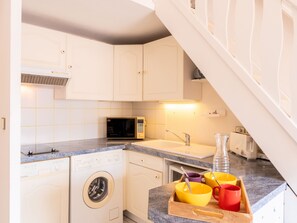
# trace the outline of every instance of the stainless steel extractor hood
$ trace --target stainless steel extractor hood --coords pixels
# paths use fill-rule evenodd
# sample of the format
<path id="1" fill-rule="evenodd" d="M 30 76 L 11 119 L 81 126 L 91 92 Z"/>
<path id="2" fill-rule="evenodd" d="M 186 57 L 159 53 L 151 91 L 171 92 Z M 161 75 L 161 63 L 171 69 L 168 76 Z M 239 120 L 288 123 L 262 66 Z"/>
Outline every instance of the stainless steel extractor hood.
<path id="1" fill-rule="evenodd" d="M 68 82 L 69 78 L 68 76 L 62 76 L 42 75 L 30 74 L 22 73 L 21 76 L 21 82 L 23 83 L 32 84 L 45 85 L 62 86 L 66 86 L 67 82 Z"/>
<path id="2" fill-rule="evenodd" d="M 66 86 L 67 83 L 70 78 L 70 74 L 65 70 L 67 69 L 60 68 L 62 69 L 56 68 L 52 69 L 33 67 L 35 66 L 28 66 L 22 65 L 21 70 L 21 82 L 27 84 L 49 85 L 54 86 Z"/>

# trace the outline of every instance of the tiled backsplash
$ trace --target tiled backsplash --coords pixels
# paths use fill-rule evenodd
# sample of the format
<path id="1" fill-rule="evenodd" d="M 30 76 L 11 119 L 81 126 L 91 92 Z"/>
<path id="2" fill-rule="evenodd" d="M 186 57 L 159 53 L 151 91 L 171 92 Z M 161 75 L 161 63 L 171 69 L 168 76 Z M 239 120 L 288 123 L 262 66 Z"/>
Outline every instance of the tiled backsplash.
<path id="1" fill-rule="evenodd" d="M 146 130 L 146 137 L 174 140 L 179 140 L 175 136 L 170 133 L 166 133 L 164 129 L 168 129 L 182 136 L 182 132 L 188 132 L 191 136 L 191 141 L 203 144 L 214 145 L 214 133 L 221 132 L 229 133 L 234 130 L 234 127 L 241 124 L 209 84 L 205 83 L 203 86 L 202 101 L 192 104 L 169 105 L 165 103 L 153 102 L 137 102 L 133 103 L 115 102 L 82 101 L 78 100 L 54 100 L 54 90 L 52 87 L 32 86 L 22 86 L 22 118 L 21 128 L 22 132 L 21 139 L 22 144 L 29 144 L 53 142 L 94 138 L 101 138 L 106 137 L 106 129 L 105 118 L 108 116 L 145 116 L 147 121 Z M 210 118 L 206 116 L 207 112 L 216 110 L 215 109 L 226 109 L 226 117 Z"/>
<path id="2" fill-rule="evenodd" d="M 101 138 L 106 137 L 106 129 L 105 118 L 108 116 L 132 116 L 132 103 L 112 102 L 85 101 L 75 100 L 54 100 L 54 90 L 52 87 L 34 86 L 22 86 L 21 119 L 21 140 L 22 144 L 29 144 L 53 142 L 84 139 L 95 138 Z"/>
<path id="3" fill-rule="evenodd" d="M 154 102 L 145 102 L 133 103 L 133 115 L 142 115 L 146 117 L 147 124 L 146 131 L 146 136 L 150 138 L 158 138 L 179 141 L 177 137 L 170 133 L 165 132 L 165 129 L 168 129 L 183 137 L 183 132 L 189 133 L 191 136 L 191 141 L 202 144 L 211 145 L 215 145 L 214 134 L 218 132 L 225 133 L 229 133 L 234 130 L 235 126 L 241 125 L 241 124 L 214 90 L 207 82 L 203 84 L 202 100 L 194 104 L 170 104 Z M 214 111 L 217 109 L 225 109 L 226 113 L 224 117 L 211 118 L 206 115 L 209 112 Z"/>

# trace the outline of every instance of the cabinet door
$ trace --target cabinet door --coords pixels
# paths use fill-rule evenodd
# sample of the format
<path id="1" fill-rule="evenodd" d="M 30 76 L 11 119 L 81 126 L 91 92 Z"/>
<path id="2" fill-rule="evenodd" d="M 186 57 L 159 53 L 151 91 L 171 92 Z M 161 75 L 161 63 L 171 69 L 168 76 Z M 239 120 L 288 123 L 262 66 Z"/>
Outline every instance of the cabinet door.
<path id="1" fill-rule="evenodd" d="M 179 99 L 183 89 L 183 51 L 177 43 L 174 38 L 170 36 L 144 45 L 144 63 L 143 100 L 164 100 Z"/>
<path id="2" fill-rule="evenodd" d="M 21 223 L 68 223 L 69 219 L 68 215 L 69 209 L 69 163 L 68 158 L 58 160 L 42 161 L 42 163 L 37 162 L 35 163 L 22 164 L 21 168 L 22 172 L 21 177 Z"/>
<path id="3" fill-rule="evenodd" d="M 64 33 L 39 27 L 27 24 L 23 24 L 22 27 L 22 72 L 27 73 L 45 74 L 50 73 L 66 73 L 66 34 Z"/>
<path id="4" fill-rule="evenodd" d="M 162 185 L 162 173 L 157 171 L 152 170 L 132 163 L 128 163 L 127 174 L 127 210 L 143 220 L 147 220 L 148 214 L 147 215 L 148 209 L 148 202 L 149 190 Z"/>
<path id="5" fill-rule="evenodd" d="M 91 40 L 76 36 L 68 35 L 67 40 L 67 61 L 69 72 L 71 77 L 66 87 L 66 93 L 62 97 L 68 99 L 102 100 L 113 100 L 113 46 L 108 44 Z M 59 94 L 54 94 L 59 98 L 61 97 Z M 60 91 L 64 89 L 59 89 Z"/>
<path id="6" fill-rule="evenodd" d="M 253 222 L 256 223 L 283 223 L 284 221 L 284 192 L 281 192 L 281 193 L 271 200 L 265 205 L 256 212 L 253 216 Z"/>
<path id="7" fill-rule="evenodd" d="M 114 47 L 114 100 L 119 101 L 142 101 L 142 72 L 143 68 L 142 55 L 142 45 L 119 45 Z"/>

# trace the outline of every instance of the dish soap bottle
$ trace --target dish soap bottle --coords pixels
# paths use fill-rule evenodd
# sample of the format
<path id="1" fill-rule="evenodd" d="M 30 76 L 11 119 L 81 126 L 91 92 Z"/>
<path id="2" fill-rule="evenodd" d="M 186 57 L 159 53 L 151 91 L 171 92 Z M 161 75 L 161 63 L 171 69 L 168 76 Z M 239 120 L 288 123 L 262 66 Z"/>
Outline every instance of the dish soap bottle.
<path id="1" fill-rule="evenodd" d="M 217 133 L 216 135 L 215 133 L 216 147 L 216 152 L 213 159 L 213 171 L 216 172 L 224 172 L 229 173 L 230 162 L 227 150 L 227 142 L 229 138 L 229 136 L 224 134 Z"/>

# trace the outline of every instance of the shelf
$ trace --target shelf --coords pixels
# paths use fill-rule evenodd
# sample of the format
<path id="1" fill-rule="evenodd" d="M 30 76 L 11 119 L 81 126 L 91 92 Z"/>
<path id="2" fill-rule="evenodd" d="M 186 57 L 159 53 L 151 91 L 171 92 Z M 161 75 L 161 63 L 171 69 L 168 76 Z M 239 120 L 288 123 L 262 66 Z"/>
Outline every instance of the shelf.
<path id="1" fill-rule="evenodd" d="M 190 81 L 195 82 L 204 83 L 208 82 L 207 79 L 203 78 L 204 79 L 193 79 Z"/>

